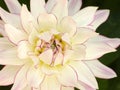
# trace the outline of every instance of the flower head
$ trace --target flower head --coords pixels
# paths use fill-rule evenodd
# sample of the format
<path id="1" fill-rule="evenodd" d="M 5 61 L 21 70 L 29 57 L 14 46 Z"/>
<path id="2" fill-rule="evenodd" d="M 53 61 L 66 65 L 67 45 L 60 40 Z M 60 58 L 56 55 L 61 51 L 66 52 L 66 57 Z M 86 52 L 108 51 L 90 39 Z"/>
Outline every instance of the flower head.
<path id="1" fill-rule="evenodd" d="M 102 36 L 95 32 L 98 26 L 102 23 L 107 19 L 109 14 L 109 10 L 96 10 L 99 8 L 90 6 L 79 10 L 82 4 L 81 0 L 48 0 L 46 3 L 45 0 L 30 0 L 30 12 L 25 4 L 21 6 L 17 0 L 4 0 L 8 6 L 10 13 L 0 8 L 0 15 L 2 19 L 0 22 L 0 32 L 4 36 L 0 38 L 0 64 L 5 65 L 5 66 L 0 72 L 0 85 L 8 85 L 13 84 L 12 90 L 72 90 L 76 87 L 82 90 L 93 90 L 98 89 L 98 85 L 95 77 L 104 78 L 108 78 L 106 79 L 112 78 L 117 76 L 114 71 L 99 62 L 98 58 L 107 53 L 116 51 L 115 47 L 118 47 L 120 43 L 120 39 L 116 38 L 112 39 Z"/>

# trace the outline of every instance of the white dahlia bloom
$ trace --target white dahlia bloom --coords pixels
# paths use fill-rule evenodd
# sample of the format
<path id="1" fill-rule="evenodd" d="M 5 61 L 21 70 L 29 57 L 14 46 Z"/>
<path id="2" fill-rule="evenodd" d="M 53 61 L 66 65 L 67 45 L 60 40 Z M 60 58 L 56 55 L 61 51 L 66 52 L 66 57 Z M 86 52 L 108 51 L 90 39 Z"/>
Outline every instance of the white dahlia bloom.
<path id="1" fill-rule="evenodd" d="M 82 90 L 94 90 L 98 89 L 98 85 L 95 77 L 108 79 L 116 76 L 115 72 L 111 69 L 100 63 L 98 59 L 105 54 L 111 52 L 115 52 L 116 50 L 115 48 L 119 46 L 120 42 L 120 39 L 116 38 L 112 39 L 102 36 L 95 32 L 98 26 L 102 23 L 107 19 L 109 14 L 109 10 L 96 10 L 99 8 L 91 6 L 79 10 L 82 4 L 81 0 L 48 0 L 47 4 L 44 0 L 30 0 L 30 12 L 25 4 L 21 6 L 17 0 L 4 0 L 9 9 L 10 13 L 0 8 L 0 16 L 2 20 L 0 22 L 0 31 L 3 37 L 0 38 L 0 64 L 5 66 L 0 72 L 0 85 L 8 85 L 13 84 L 12 90 L 74 90 L 74 86 Z"/>

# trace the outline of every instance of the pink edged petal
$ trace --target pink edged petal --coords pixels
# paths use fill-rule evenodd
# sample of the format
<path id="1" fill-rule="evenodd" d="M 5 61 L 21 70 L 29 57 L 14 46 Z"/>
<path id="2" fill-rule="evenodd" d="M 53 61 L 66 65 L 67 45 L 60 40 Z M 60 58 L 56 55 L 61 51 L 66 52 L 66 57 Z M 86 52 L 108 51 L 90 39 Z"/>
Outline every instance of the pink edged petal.
<path id="1" fill-rule="evenodd" d="M 78 80 L 92 87 L 97 89 L 98 87 L 97 81 L 96 80 L 93 74 L 85 64 L 86 63 L 84 63 L 81 61 L 74 61 L 68 64 L 76 71 L 76 72 L 78 76 Z"/>
<path id="2" fill-rule="evenodd" d="M 74 87 L 68 87 L 62 86 L 61 90 L 74 90 Z"/>
<path id="3" fill-rule="evenodd" d="M 6 34 L 4 30 L 4 23 L 1 19 L 0 21 L 0 35 L 5 36 L 6 36 Z"/>
<path id="4" fill-rule="evenodd" d="M 38 88 L 39 88 L 40 83 L 42 82 L 44 78 L 44 74 L 41 72 L 40 68 L 36 68 L 32 66 L 28 71 L 27 74 L 27 80 L 31 87 Z"/>
<path id="5" fill-rule="evenodd" d="M 117 76 L 115 72 L 111 69 L 101 63 L 99 62 L 101 61 L 96 60 L 93 60 L 89 61 L 85 61 L 85 62 L 90 69 L 96 77 L 108 79 L 113 78 Z"/>
<path id="6" fill-rule="evenodd" d="M 75 34 L 71 39 L 71 43 L 74 45 L 77 44 L 81 44 L 85 42 L 90 38 L 95 37 L 93 36 L 98 36 L 98 33 L 95 32 L 90 29 L 86 28 L 78 28 Z"/>
<path id="7" fill-rule="evenodd" d="M 69 0 L 68 7 L 69 15 L 73 15 L 77 12 L 78 12 L 82 5 L 82 0 Z"/>
<path id="8" fill-rule="evenodd" d="M 15 46 L 6 38 L 0 38 L 0 51 L 9 49 Z"/>
<path id="9" fill-rule="evenodd" d="M 17 1 L 19 0 L 4 0 L 7 5 L 8 8 L 11 13 L 19 14 L 21 9 L 21 6 L 19 2 Z"/>
<path id="10" fill-rule="evenodd" d="M 52 49 L 49 49 L 43 52 L 39 55 L 40 60 L 47 64 L 51 64 L 53 56 L 53 52 Z"/>
<path id="11" fill-rule="evenodd" d="M 57 76 L 58 80 L 62 85 L 66 86 L 70 86 L 74 87 L 77 82 L 77 77 L 76 73 L 70 66 L 66 65 L 67 66 L 63 67 L 64 68 L 60 71 L 59 72 Z"/>
<path id="12" fill-rule="evenodd" d="M 30 66 L 31 65 L 24 65 L 19 71 L 16 76 L 15 79 L 13 86 L 11 90 L 23 90 L 27 85 L 27 80 L 26 75 L 28 70 Z"/>
<path id="13" fill-rule="evenodd" d="M 20 20 L 20 16 L 18 15 L 13 14 L 9 13 L 8 12 L 4 10 L 0 7 L 0 15 L 2 19 L 4 22 L 12 25 L 18 28 L 22 28 Z"/>
<path id="14" fill-rule="evenodd" d="M 35 27 L 33 27 L 37 24 L 36 23 L 33 16 L 31 14 L 28 10 L 26 5 L 24 5 L 22 6 L 21 15 L 21 19 L 22 25 L 25 30 L 28 34 L 33 30 L 35 30 Z"/>
<path id="15" fill-rule="evenodd" d="M 1 51 L 0 52 L 0 64 L 5 65 L 22 65 L 26 63 L 28 61 L 26 60 L 22 60 L 17 57 L 17 49 L 16 48 L 12 48 L 7 50 Z"/>
<path id="16" fill-rule="evenodd" d="M 21 66 L 5 66 L 0 72 L 0 85 L 3 85 L 1 86 L 5 85 L 9 85 L 14 83 L 15 76 L 18 71 L 19 70 Z"/>
<path id="17" fill-rule="evenodd" d="M 18 53 L 18 57 L 22 59 L 28 58 L 29 56 L 28 57 L 28 52 L 32 51 L 32 48 L 29 42 L 27 41 L 21 41 L 20 43 L 19 41 L 18 47 L 18 51 L 17 49 Z"/>
<path id="18" fill-rule="evenodd" d="M 33 17 L 34 15 L 36 19 L 39 15 L 39 14 L 44 13 L 46 12 L 45 7 L 45 0 L 30 0 L 30 4 L 31 12 L 33 15 Z"/>
<path id="19" fill-rule="evenodd" d="M 98 10 L 95 14 L 94 19 L 90 25 L 91 28 L 95 30 L 97 29 L 99 25 L 100 25 L 106 21 L 109 15 L 110 11 L 108 10 Z"/>
<path id="20" fill-rule="evenodd" d="M 41 89 L 39 90 L 54 90 L 52 89 L 57 90 L 62 90 L 60 89 L 61 85 L 62 84 L 60 84 L 55 76 L 51 75 L 52 76 L 46 76 L 43 82 L 40 86 Z"/>
<path id="21" fill-rule="evenodd" d="M 27 40 L 27 34 L 25 32 L 18 29 L 17 29 L 11 25 L 9 24 L 5 24 L 5 30 L 8 37 L 10 41 L 14 43 L 14 44 L 18 44 L 21 40 Z"/>
<path id="22" fill-rule="evenodd" d="M 52 10 L 52 14 L 54 14 L 57 18 L 58 21 L 60 21 L 63 17 L 68 16 L 68 0 L 56 0 L 56 3 L 53 9 Z"/>
<path id="23" fill-rule="evenodd" d="M 73 16 L 72 18 L 76 21 L 78 27 L 83 27 L 90 24 L 93 20 L 94 18 L 95 13 L 98 8 L 99 7 L 88 7 L 84 8 L 74 15 Z"/>
<path id="24" fill-rule="evenodd" d="M 85 43 L 86 49 L 86 60 L 90 60 L 98 58 L 102 56 L 107 53 L 114 52 L 117 50 L 115 49 L 105 42 L 104 43 L 104 38 L 102 42 L 102 40 L 99 40 L 99 36 L 96 37 L 94 37 L 90 39 Z"/>

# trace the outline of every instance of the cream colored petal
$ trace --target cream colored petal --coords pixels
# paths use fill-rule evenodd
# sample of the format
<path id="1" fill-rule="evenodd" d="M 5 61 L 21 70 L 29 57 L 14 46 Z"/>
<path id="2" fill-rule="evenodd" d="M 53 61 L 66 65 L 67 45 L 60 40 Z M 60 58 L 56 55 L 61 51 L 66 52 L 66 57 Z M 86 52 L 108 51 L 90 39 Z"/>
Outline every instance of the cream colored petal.
<path id="1" fill-rule="evenodd" d="M 63 17 L 68 16 L 68 0 L 55 0 L 57 1 L 53 9 L 52 10 L 52 14 L 54 14 L 57 18 L 58 21 L 60 21 Z"/>
<path id="2" fill-rule="evenodd" d="M 14 79 L 16 75 L 16 74 L 20 68 L 20 66 L 8 66 L 8 65 L 4 67 L 0 72 L 0 85 L 9 85 L 14 83 Z"/>
<path id="3" fill-rule="evenodd" d="M 28 65 L 24 65 L 19 71 L 16 76 L 15 79 L 14 83 L 11 90 L 22 90 L 27 86 L 27 82 L 26 75 L 28 70 L 30 66 Z"/>
<path id="4" fill-rule="evenodd" d="M 63 85 L 61 90 L 74 90 L 74 87 L 65 87 Z"/>
<path id="5" fill-rule="evenodd" d="M 31 12 L 36 19 L 39 15 L 39 14 L 44 13 L 46 12 L 45 7 L 45 0 L 30 0 L 30 6 Z"/>
<path id="6" fill-rule="evenodd" d="M 81 61 L 74 61 L 70 63 L 70 66 L 74 68 L 78 76 L 78 80 L 92 87 L 92 88 L 96 88 L 97 90 L 98 86 L 97 82 L 93 74 L 90 70 L 86 65 L 84 65 L 86 64 Z"/>
<path id="7" fill-rule="evenodd" d="M 40 68 L 36 68 L 32 66 L 28 71 L 27 74 L 27 80 L 31 87 L 38 88 L 39 88 L 39 86 L 43 80 L 44 79 L 44 75 L 41 71 Z"/>
<path id="8" fill-rule="evenodd" d="M 78 12 L 82 5 L 82 0 L 69 0 L 68 6 L 69 14 L 69 15 L 73 15 L 77 12 Z"/>
<path id="9" fill-rule="evenodd" d="M 90 69 L 96 77 L 108 79 L 113 78 L 117 76 L 115 72 L 111 69 L 101 63 L 99 62 L 101 61 L 96 60 L 93 60 L 89 61 L 85 61 L 85 62 Z"/>
<path id="10" fill-rule="evenodd" d="M 8 12 L 4 10 L 0 7 L 0 15 L 2 19 L 5 23 L 13 25 L 13 26 L 18 28 L 22 28 L 20 20 L 20 16 L 18 15 L 13 14 L 9 13 Z"/>
<path id="11" fill-rule="evenodd" d="M 23 89 L 21 90 L 31 90 L 31 87 L 29 86 L 27 86 Z M 33 90 L 34 90 L 34 89 L 33 88 Z"/>
<path id="12" fill-rule="evenodd" d="M 4 23 L 1 19 L 0 21 L 0 33 L 2 36 L 6 36 L 6 34 L 4 28 Z"/>
<path id="13" fill-rule="evenodd" d="M 46 76 L 42 84 L 40 85 L 41 89 L 39 90 L 62 90 L 60 89 L 61 85 L 56 78 L 57 77 L 50 75 L 52 76 Z"/>
<path id="14" fill-rule="evenodd" d="M 53 52 L 52 49 L 49 49 L 43 52 L 39 55 L 40 60 L 47 64 L 51 64 L 53 56 Z"/>
<path id="15" fill-rule="evenodd" d="M 10 41 L 14 43 L 14 44 L 18 44 L 21 40 L 27 40 L 27 34 L 23 31 L 21 31 L 17 29 L 11 25 L 9 24 L 5 24 L 5 31 Z"/>
<path id="16" fill-rule="evenodd" d="M 60 72 L 61 73 L 58 73 L 57 77 L 60 83 L 65 86 L 70 86 L 74 87 L 77 82 L 77 76 L 75 72 L 70 66 L 66 65 Z"/>
<path id="17" fill-rule="evenodd" d="M 79 12 L 74 15 L 73 16 L 72 18 L 76 21 L 77 25 L 77 27 L 83 27 L 90 24 L 93 20 L 95 15 L 95 13 L 98 8 L 99 7 L 88 7 L 81 9 Z"/>
<path id="18" fill-rule="evenodd" d="M 71 45 L 70 38 L 69 34 L 67 33 L 66 33 L 62 36 L 62 40 L 66 42 L 67 44 Z"/>
<path id="19" fill-rule="evenodd" d="M 17 1 L 19 0 L 4 0 L 7 5 L 8 8 L 11 13 L 19 14 L 21 9 L 21 6 L 19 2 Z"/>
<path id="20" fill-rule="evenodd" d="M 74 45 L 75 44 L 81 44 L 85 42 L 90 38 L 97 36 L 98 36 L 98 33 L 95 32 L 90 29 L 86 28 L 78 28 L 75 34 L 71 39 L 71 43 Z"/>
<path id="21" fill-rule="evenodd" d="M 7 50 L 1 51 L 0 52 L 0 64 L 5 65 L 22 65 L 26 63 L 26 60 L 20 60 L 17 56 L 17 49 L 16 48 L 12 48 Z"/>

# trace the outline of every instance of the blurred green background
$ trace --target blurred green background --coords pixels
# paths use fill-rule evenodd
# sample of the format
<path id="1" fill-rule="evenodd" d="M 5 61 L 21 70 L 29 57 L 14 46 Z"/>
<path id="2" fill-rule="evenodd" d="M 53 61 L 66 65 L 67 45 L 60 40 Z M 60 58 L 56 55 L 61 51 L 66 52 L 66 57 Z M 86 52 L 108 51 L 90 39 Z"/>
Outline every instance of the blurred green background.
<path id="1" fill-rule="evenodd" d="M 83 4 L 82 8 L 86 6 L 98 6 L 100 10 L 101 9 L 110 9 L 110 15 L 107 21 L 100 26 L 97 30 L 97 32 L 99 32 L 101 34 L 111 38 L 119 37 L 120 39 L 120 0 L 83 0 Z M 118 77 L 113 79 L 106 80 L 101 79 L 97 79 L 98 81 L 99 86 L 99 90 L 120 90 L 120 47 L 116 49 L 118 50 L 118 51 L 114 53 L 110 53 L 105 55 L 99 59 L 101 62 L 110 67 L 117 73 Z M 0 6 L 5 9 L 8 10 L 4 2 L 4 0 L 0 0 Z M 1 85 L 0 90 L 10 90 L 11 86 L 2 86 Z M 28 0 L 19 0 L 22 5 L 23 3 L 28 5 L 29 7 L 29 3 L 30 1 Z M 0 66 L 1 69 L 3 67 L 1 66 Z M 24 82 L 23 83 L 24 85 Z"/>

